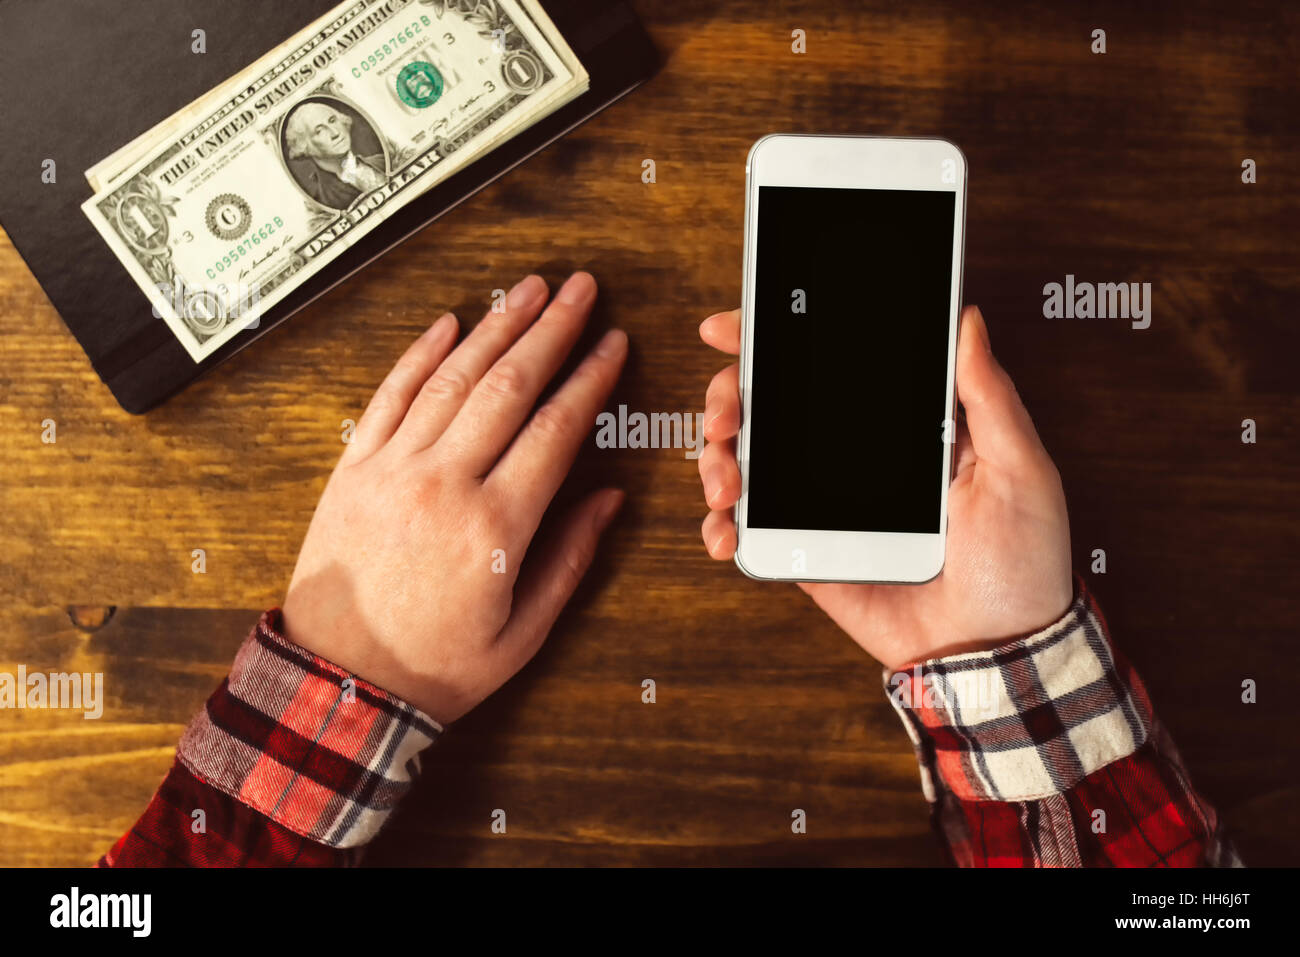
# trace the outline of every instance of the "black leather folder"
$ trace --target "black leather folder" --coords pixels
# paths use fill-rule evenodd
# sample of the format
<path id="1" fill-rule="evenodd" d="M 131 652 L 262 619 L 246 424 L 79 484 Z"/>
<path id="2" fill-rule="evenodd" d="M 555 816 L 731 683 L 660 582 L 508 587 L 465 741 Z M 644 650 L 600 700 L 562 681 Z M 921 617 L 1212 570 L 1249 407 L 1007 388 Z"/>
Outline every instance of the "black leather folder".
<path id="1" fill-rule="evenodd" d="M 0 223 L 122 408 L 143 413 L 218 365 L 362 267 L 631 90 L 655 72 L 658 56 L 628 3 L 611 0 L 543 0 L 543 6 L 590 74 L 590 89 L 574 101 L 414 200 L 265 314 L 256 328 L 242 332 L 211 356 L 195 364 L 79 208 L 92 194 L 83 171 L 238 71 L 335 5 L 331 0 L 0 0 Z M 205 30 L 207 53 L 193 54 L 190 37 L 196 26 Z M 55 160 L 56 183 L 42 183 L 43 163 Z"/>

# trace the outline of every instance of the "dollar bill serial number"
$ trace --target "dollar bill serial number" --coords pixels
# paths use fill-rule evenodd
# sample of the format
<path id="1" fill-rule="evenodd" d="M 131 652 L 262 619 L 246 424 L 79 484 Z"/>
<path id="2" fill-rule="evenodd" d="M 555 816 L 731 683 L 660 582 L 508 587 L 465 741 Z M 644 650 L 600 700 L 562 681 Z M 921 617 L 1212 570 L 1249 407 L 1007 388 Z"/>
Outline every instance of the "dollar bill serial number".
<path id="1" fill-rule="evenodd" d="M 281 216 L 275 216 L 272 220 L 255 231 L 251 232 L 244 240 L 232 247 L 223 257 L 207 268 L 206 272 L 209 278 L 216 278 L 217 274 L 222 273 L 252 253 L 262 242 L 267 241 L 278 229 L 282 229 L 285 224 Z"/>
<path id="2" fill-rule="evenodd" d="M 376 68 L 385 60 L 391 56 L 409 41 L 414 40 L 415 36 L 422 32 L 424 27 L 431 27 L 431 19 L 426 15 L 422 15 L 403 29 L 397 30 L 392 39 L 378 47 L 359 64 L 353 67 L 351 71 L 354 77 L 361 78 L 362 74 Z"/>

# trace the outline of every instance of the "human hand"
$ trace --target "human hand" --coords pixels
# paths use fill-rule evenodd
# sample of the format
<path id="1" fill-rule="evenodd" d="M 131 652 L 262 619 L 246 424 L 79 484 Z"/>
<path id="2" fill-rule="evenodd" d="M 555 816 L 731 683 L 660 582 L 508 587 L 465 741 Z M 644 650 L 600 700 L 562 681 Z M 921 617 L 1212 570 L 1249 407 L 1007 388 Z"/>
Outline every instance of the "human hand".
<path id="1" fill-rule="evenodd" d="M 799 583 L 800 587 L 866 651 L 890 669 L 928 658 L 993 647 L 1048 626 L 1065 612 L 1073 598 L 1068 519 L 1060 476 L 1043 446 L 1011 380 L 991 353 L 986 325 L 977 306 L 963 310 L 956 369 L 956 390 L 966 418 L 957 425 L 955 474 L 949 489 L 946 561 L 937 578 L 922 585 Z M 737 534 L 732 508 L 740 498 L 741 482 L 734 444 L 741 420 L 737 363 L 716 374 L 706 393 L 705 432 L 708 444 L 697 460 L 709 509 L 701 531 L 710 556 L 721 561 L 734 557 Z M 700 326 L 702 340 L 730 355 L 740 352 L 740 316 L 737 310 L 708 317 Z"/>
<path id="2" fill-rule="evenodd" d="M 327 484 L 306 535 L 282 610 L 288 638 L 418 707 L 443 724 L 459 718 L 508 680 L 533 657 L 592 560 L 600 536 L 622 502 L 622 492 L 605 488 L 577 504 L 546 541 L 532 541 L 539 524 L 620 373 L 629 345 L 623 331 L 610 330 L 545 404 L 532 411 L 540 393 L 561 366 L 585 325 L 598 290 L 591 275 L 578 271 L 547 306 L 547 283 L 529 275 L 507 294 L 505 312 L 490 312 L 458 346 L 456 317 L 444 314 L 406 351 L 376 392 Z"/>

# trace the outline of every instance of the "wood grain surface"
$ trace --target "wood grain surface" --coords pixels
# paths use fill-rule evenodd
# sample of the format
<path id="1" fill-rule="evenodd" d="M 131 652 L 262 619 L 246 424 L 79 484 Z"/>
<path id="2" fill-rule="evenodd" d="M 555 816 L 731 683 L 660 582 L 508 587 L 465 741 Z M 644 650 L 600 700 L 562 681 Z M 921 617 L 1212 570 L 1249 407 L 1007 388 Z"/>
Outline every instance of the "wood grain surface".
<path id="1" fill-rule="evenodd" d="M 476 322 L 497 289 L 536 269 L 556 284 L 572 267 L 590 268 L 603 287 L 595 327 L 618 324 L 632 335 L 632 360 L 612 404 L 649 412 L 701 410 L 706 381 L 724 362 L 697 340 L 698 321 L 739 301 L 745 152 L 768 131 L 944 135 L 963 147 L 970 167 L 965 300 L 981 304 L 992 335 L 1066 481 L 1077 566 L 1090 576 L 1118 642 L 1137 663 L 1200 788 L 1221 807 L 1249 864 L 1300 864 L 1297 552 L 1300 548 L 1300 403 L 1295 382 L 1300 79 L 1300 15 L 1292 5 L 1095 3 L 1008 9 L 1004 4 L 726 2 L 639 5 L 665 64 L 646 86 L 407 242 L 184 393 L 143 418 L 119 410 L 8 241 L 0 241 L 0 475 L 0 669 L 104 671 L 108 702 L 100 721 L 61 711 L 0 711 L 0 864 L 89 864 L 135 819 L 166 770 L 182 726 L 219 680 L 259 611 L 280 601 L 317 496 L 341 450 L 341 420 L 355 418 L 402 348 L 445 308 Z M 697 527 L 704 512 L 695 465 L 678 450 L 598 450 L 592 441 L 574 473 L 573 490 L 619 483 L 630 495 L 590 577 L 535 662 L 431 751 L 424 780 L 377 845 L 372 861 L 407 864 L 940 864 L 944 859 L 931 834 L 908 741 L 881 692 L 879 669 L 795 588 L 756 583 L 704 556 Z M 1153 284 L 1152 324 L 1042 318 L 1043 285 L 1065 278 Z M 508 836 L 489 833 L 492 809 L 508 810 Z M 1092 549 L 1106 549 L 1107 574 L 1087 573 Z M 791 809 L 808 811 L 808 834 L 791 834 Z M 1093 29 L 1107 30 L 1107 54 L 1089 52 Z M 807 30 L 807 54 L 791 53 L 791 30 Z M 658 703 L 641 704 L 640 682 L 657 681 Z M 1241 183 L 1242 159 L 1257 161 L 1258 183 Z M 1258 443 L 1242 444 L 1242 419 L 1257 421 Z M 1258 704 L 1241 703 L 1245 678 L 1259 683 Z M 207 550 L 207 574 L 191 573 L 194 548 Z M 42 420 L 57 421 L 57 443 L 41 443 Z M 641 182 L 643 159 L 656 160 L 657 183 Z M 846 300 L 872 296 L 845 276 Z"/>

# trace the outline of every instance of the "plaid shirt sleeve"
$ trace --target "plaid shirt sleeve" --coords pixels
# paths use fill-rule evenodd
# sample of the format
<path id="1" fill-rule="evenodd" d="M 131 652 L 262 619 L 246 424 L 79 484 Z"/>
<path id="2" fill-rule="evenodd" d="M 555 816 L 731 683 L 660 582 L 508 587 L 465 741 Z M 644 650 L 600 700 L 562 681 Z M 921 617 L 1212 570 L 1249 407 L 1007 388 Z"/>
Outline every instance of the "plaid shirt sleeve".
<path id="1" fill-rule="evenodd" d="M 1133 668 L 1112 645 L 1102 613 L 1081 578 L 1077 579 L 1075 599 L 1063 618 L 1042 631 L 992 650 L 934 659 L 885 673 L 885 687 L 914 744 L 933 823 L 959 866 L 1241 866 L 1213 808 L 1194 788 L 1170 737 L 1155 718 L 1147 691 Z"/>
<path id="2" fill-rule="evenodd" d="M 421 752 L 436 740 L 444 729 L 425 713 L 287 640 L 277 609 L 265 613 L 239 649 L 231 672 L 186 729 L 170 771 L 142 817 L 99 861 L 99 866 L 342 866 L 356 863 L 362 846 L 372 838 L 419 774 Z"/>

